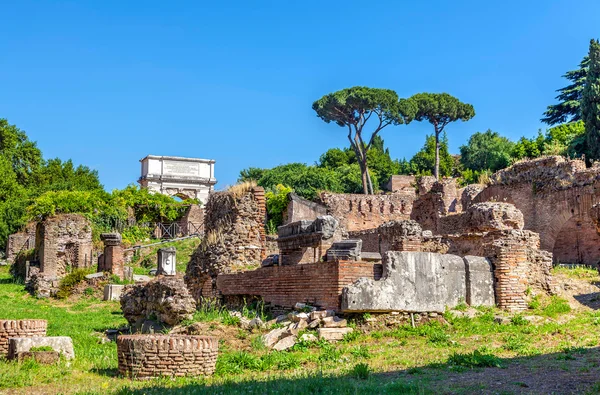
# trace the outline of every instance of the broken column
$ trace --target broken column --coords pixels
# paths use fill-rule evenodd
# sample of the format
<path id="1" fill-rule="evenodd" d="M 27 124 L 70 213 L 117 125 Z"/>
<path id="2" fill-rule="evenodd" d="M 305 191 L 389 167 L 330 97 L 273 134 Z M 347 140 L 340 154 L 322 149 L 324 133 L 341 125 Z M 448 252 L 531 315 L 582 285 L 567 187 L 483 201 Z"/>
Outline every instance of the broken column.
<path id="1" fill-rule="evenodd" d="M 176 275 L 176 249 L 173 247 L 159 249 L 157 254 L 158 256 L 158 265 L 157 275 Z"/>
<path id="2" fill-rule="evenodd" d="M 388 251 L 410 251 L 417 252 L 421 251 L 422 237 L 422 228 L 416 221 L 410 220 L 405 220 L 403 221 L 391 221 L 381 225 L 378 229 L 380 236 L 380 252 L 382 256 Z"/>
<path id="3" fill-rule="evenodd" d="M 114 232 L 116 233 L 103 233 L 100 237 L 104 244 L 104 263 L 102 269 L 102 271 L 108 272 L 119 277 L 120 279 L 124 279 L 124 258 L 123 249 L 121 243 L 121 234 Z"/>

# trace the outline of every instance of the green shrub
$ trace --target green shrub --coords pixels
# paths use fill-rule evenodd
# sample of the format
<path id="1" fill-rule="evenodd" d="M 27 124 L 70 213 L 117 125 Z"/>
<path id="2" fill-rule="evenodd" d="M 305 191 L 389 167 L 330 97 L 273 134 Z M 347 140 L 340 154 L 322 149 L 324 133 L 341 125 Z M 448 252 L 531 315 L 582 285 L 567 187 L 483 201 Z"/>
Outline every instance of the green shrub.
<path id="1" fill-rule="evenodd" d="M 334 362 L 339 360 L 342 354 L 341 350 L 336 349 L 335 346 L 328 344 L 327 346 L 323 346 L 321 350 L 321 352 L 318 358 L 319 362 Z"/>
<path id="2" fill-rule="evenodd" d="M 370 369 L 368 364 L 364 363 L 357 363 L 352 369 L 350 373 L 353 376 L 358 379 L 365 380 L 369 378 L 370 373 Z"/>
<path id="3" fill-rule="evenodd" d="M 350 352 L 354 357 L 359 358 L 367 359 L 371 358 L 371 355 L 368 346 L 364 345 L 360 345 L 353 348 L 352 348 Z"/>
<path id="4" fill-rule="evenodd" d="M 460 353 L 454 353 L 450 356 L 448 360 L 448 364 L 450 365 L 468 368 L 485 367 L 502 367 L 501 363 L 501 359 L 492 354 L 487 352 L 483 352 L 479 350 L 476 350 L 471 353 L 462 354 Z"/>
<path id="5" fill-rule="evenodd" d="M 511 318 L 511 324 L 517 326 L 525 326 L 529 324 L 529 321 L 524 318 L 521 314 L 517 314 Z"/>
<path id="6" fill-rule="evenodd" d="M 550 302 L 547 306 L 543 308 L 542 313 L 547 316 L 554 318 L 561 314 L 569 313 L 572 310 L 567 300 L 564 299 L 557 296 L 552 296 Z"/>
<path id="7" fill-rule="evenodd" d="M 88 270 L 80 269 L 76 269 L 65 276 L 60 282 L 58 291 L 56 296 L 61 299 L 65 299 L 71 296 L 73 288 L 80 283 L 85 280 L 85 276 L 90 273 Z"/>
<path id="8" fill-rule="evenodd" d="M 225 312 L 222 316 L 222 320 L 223 324 L 231 326 L 236 326 L 240 324 L 240 318 L 236 316 L 230 315 L 229 311 L 225 311 Z"/>

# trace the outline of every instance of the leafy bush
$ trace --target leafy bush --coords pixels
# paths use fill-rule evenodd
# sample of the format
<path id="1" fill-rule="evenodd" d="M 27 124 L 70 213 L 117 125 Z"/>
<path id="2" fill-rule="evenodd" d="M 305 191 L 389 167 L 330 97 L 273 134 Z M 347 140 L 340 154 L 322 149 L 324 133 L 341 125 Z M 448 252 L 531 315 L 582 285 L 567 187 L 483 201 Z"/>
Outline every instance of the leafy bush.
<path id="1" fill-rule="evenodd" d="M 572 310 L 567 300 L 566 300 L 555 295 L 550 298 L 550 303 L 542 309 L 543 314 L 549 317 L 556 318 L 558 315 L 568 313 Z"/>
<path id="2" fill-rule="evenodd" d="M 267 191 L 265 194 L 267 214 L 268 214 L 268 221 L 267 228 L 272 231 L 274 229 L 276 234 L 277 227 L 283 223 L 283 213 L 287 210 L 288 200 L 288 195 L 292 192 L 292 188 L 279 184 L 275 186 L 274 191 Z"/>
<path id="3" fill-rule="evenodd" d="M 501 359 L 492 354 L 487 352 L 483 352 L 479 350 L 475 350 L 471 353 L 467 353 L 463 354 L 459 353 L 454 353 L 450 356 L 448 360 L 448 364 L 455 366 L 470 368 L 483 367 L 502 367 L 501 363 Z"/>
<path id="4" fill-rule="evenodd" d="M 367 359 L 371 358 L 371 355 L 369 349 L 366 345 L 361 345 L 354 347 L 350 352 L 354 357 L 359 358 Z"/>
<path id="5" fill-rule="evenodd" d="M 351 371 L 351 375 L 358 379 L 365 380 L 369 378 L 370 372 L 370 368 L 368 364 L 364 363 L 358 363 L 353 367 Z"/>
<path id="6" fill-rule="evenodd" d="M 90 272 L 83 269 L 75 269 L 74 271 L 68 274 L 60 280 L 59 288 L 57 292 L 57 297 L 61 299 L 65 299 L 71 296 L 73 288 L 80 283 L 85 280 L 85 276 Z"/>

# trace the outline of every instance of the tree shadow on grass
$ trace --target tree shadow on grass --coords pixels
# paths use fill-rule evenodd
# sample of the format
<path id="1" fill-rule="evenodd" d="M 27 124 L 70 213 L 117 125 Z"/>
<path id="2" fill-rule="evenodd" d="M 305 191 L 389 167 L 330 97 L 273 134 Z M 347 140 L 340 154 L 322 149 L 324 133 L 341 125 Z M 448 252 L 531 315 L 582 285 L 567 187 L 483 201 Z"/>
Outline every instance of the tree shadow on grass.
<path id="1" fill-rule="evenodd" d="M 245 394 L 249 393 L 258 394 L 408 394 L 526 393 L 543 393 L 580 394 L 600 392 L 600 348 L 567 348 L 559 352 L 530 356 L 503 359 L 484 353 L 457 353 L 449 358 L 447 362 L 431 364 L 421 367 L 383 373 L 372 373 L 361 377 L 354 365 L 359 362 L 350 363 L 344 374 L 314 374 L 290 373 L 290 377 L 271 377 L 236 380 L 234 375 L 230 380 L 217 378 L 214 384 L 210 384 L 211 379 L 198 378 L 178 379 L 155 379 L 142 384 L 138 383 L 126 386 L 117 393 L 122 394 Z M 275 372 L 273 376 L 280 376 L 280 372 Z"/>

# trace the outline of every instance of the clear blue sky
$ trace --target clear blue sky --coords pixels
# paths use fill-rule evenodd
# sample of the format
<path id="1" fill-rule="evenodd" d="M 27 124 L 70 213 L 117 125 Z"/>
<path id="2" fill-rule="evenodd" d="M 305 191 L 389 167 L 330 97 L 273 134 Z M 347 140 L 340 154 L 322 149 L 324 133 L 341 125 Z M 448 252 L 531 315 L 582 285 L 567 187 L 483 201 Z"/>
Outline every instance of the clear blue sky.
<path id="1" fill-rule="evenodd" d="M 0 1 L 0 115 L 27 132 L 38 144 L 46 158 L 58 157 L 96 168 L 107 190 L 123 187 L 139 178 L 139 159 L 148 154 L 214 158 L 219 189 L 235 182 L 240 170 L 249 166 L 268 167 L 294 161 L 312 163 L 328 148 L 346 146 L 344 129 L 318 120 L 311 108 L 312 102 L 328 92 L 357 85 L 395 89 L 402 98 L 418 92 L 446 92 L 474 105 L 477 116 L 471 121 L 448 126 L 451 151 L 455 154 L 473 132 L 491 129 L 511 138 L 535 135 L 542 124 L 538 121 L 547 105 L 554 102 L 555 90 L 566 84 L 561 74 L 576 67 L 586 53 L 590 38 L 600 38 L 600 1 L 407 1 L 130 1 Z M 382 134 L 394 158 L 411 157 L 423 144 L 431 125 L 417 123 L 385 129 Z"/>

